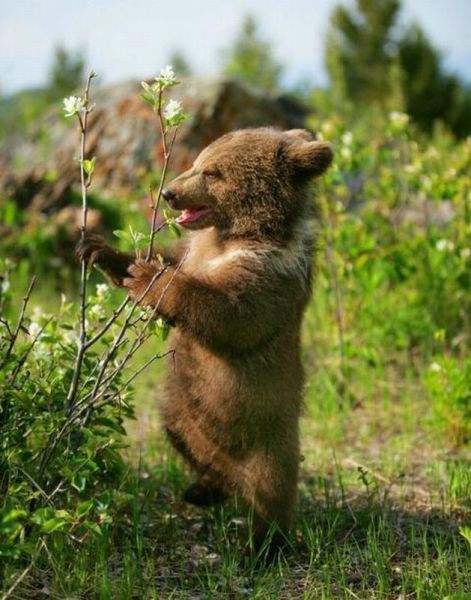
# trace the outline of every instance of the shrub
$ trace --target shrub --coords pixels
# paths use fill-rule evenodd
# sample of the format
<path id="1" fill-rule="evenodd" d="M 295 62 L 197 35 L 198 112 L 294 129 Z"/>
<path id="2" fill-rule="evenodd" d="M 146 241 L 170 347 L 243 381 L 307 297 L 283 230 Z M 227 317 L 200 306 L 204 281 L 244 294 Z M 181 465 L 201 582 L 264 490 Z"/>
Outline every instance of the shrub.
<path id="1" fill-rule="evenodd" d="M 144 364 L 131 368 L 132 361 L 140 347 L 157 333 L 164 338 L 169 327 L 160 319 L 156 319 L 155 311 L 138 308 L 139 299 L 132 303 L 127 297 L 117 304 L 106 284 L 98 284 L 93 293 L 89 286 L 90 272 L 85 262 L 81 264 L 80 301 L 69 302 L 63 295 L 57 314 L 48 314 L 29 307 L 36 279 L 31 280 L 18 313 L 14 310 L 10 284 L 18 272 L 11 261 L 2 259 L 0 264 L 0 556 L 12 559 L 33 558 L 43 549 L 43 541 L 48 537 L 74 543 L 84 541 L 88 536 L 105 535 L 113 518 L 113 511 L 128 499 L 119 486 L 124 464 L 119 451 L 124 442 L 124 420 L 133 416 L 131 383 L 141 371 L 163 355 L 154 350 Z M 144 99 L 154 108 L 162 133 L 162 143 L 166 161 L 159 188 L 150 192 L 154 200 L 151 234 L 117 232 L 120 237 L 131 242 L 136 249 L 147 246 L 147 257 L 152 257 L 159 201 L 170 153 L 167 149 L 166 138 L 170 131 L 174 135 L 184 116 L 179 105 L 173 101 L 165 104 L 164 91 L 177 83 L 171 67 L 167 67 L 151 86 L 145 84 Z M 94 107 L 88 98 L 93 72 L 89 77 L 83 96 L 67 98 L 64 102 L 66 115 L 77 119 L 80 132 L 80 166 L 82 186 L 82 237 L 86 235 L 89 188 L 92 182 L 96 158 L 86 158 L 87 117 Z M 176 224 L 167 219 L 174 229 Z"/>

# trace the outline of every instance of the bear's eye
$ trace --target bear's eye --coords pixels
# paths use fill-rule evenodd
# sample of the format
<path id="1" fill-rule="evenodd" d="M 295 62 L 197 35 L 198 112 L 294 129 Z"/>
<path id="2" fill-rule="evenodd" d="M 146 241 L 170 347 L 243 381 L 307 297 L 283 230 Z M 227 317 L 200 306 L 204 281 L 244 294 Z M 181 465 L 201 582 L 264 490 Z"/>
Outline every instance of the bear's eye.
<path id="1" fill-rule="evenodd" d="M 207 169 L 203 171 L 203 176 L 209 179 L 213 180 L 221 178 L 221 172 L 217 169 L 211 168 L 213 169 Z"/>

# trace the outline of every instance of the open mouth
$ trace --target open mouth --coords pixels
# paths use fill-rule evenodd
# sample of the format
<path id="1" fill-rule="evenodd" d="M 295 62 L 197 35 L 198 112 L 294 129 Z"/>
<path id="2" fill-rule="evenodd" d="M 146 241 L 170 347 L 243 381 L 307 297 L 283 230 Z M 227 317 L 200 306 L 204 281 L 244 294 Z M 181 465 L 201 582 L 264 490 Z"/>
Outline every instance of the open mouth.
<path id="1" fill-rule="evenodd" d="M 183 209 L 180 215 L 176 218 L 176 222 L 181 225 L 185 225 L 191 223 L 193 223 L 199 220 L 203 217 L 207 215 L 211 212 L 211 208 L 206 206 L 195 208 L 191 208 Z"/>

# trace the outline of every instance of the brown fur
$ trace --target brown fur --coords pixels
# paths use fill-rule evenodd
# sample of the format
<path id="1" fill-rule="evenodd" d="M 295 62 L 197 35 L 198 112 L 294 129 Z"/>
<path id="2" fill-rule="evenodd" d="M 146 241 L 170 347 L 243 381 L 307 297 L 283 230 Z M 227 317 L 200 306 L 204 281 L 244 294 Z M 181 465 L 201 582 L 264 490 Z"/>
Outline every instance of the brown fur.
<path id="1" fill-rule="evenodd" d="M 300 329 L 303 313 L 310 294 L 312 237 L 306 226 L 309 220 L 308 180 L 324 172 L 332 161 L 332 151 L 329 144 L 313 141 L 305 130 L 284 132 L 266 128 L 236 131 L 216 140 L 199 155 L 192 168 L 175 179 L 167 188 L 166 195 L 177 210 L 209 205 L 211 213 L 189 227 L 195 230 L 175 254 L 164 256 L 170 264 L 154 282 L 142 301 L 143 305 L 158 306 L 158 312 L 176 325 L 170 344 L 176 349 L 175 360 L 168 370 L 165 401 L 162 407 L 163 419 L 171 441 L 199 473 L 200 478 L 187 492 L 187 498 L 200 505 L 220 500 L 237 491 L 254 510 L 256 544 L 262 542 L 271 524 L 275 524 L 282 533 L 288 532 L 296 497 L 299 456 L 298 424 L 303 386 L 303 371 L 300 358 Z M 140 298 L 160 267 L 159 261 L 136 261 L 127 269 L 131 277 L 123 278 L 123 271 L 131 261 L 123 254 L 121 262 L 104 243 L 101 255 L 94 241 L 88 249 L 86 241 L 79 251 L 80 256 L 93 258 L 117 283 L 126 286 L 132 298 Z"/>

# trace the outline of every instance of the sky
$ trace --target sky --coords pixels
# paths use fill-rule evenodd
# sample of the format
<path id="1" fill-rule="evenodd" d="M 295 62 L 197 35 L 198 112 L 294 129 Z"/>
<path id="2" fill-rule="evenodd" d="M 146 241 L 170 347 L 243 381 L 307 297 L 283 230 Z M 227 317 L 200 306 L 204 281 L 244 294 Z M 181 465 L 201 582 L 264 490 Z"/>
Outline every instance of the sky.
<path id="1" fill-rule="evenodd" d="M 182 50 L 196 73 L 209 74 L 218 72 L 221 49 L 227 48 L 239 29 L 244 15 L 250 12 L 258 19 L 261 36 L 271 41 L 275 56 L 286 67 L 285 83 L 295 84 L 307 78 L 316 84 L 326 83 L 323 50 L 329 15 L 339 0 L 49 0 L 0 0 L 0 90 L 3 94 L 42 84 L 46 81 L 54 47 L 59 44 L 72 51 L 81 50 L 85 55 L 88 68 L 92 68 L 99 74 L 101 83 L 111 83 L 126 79 L 141 79 L 155 75 L 166 65 L 173 50 Z M 468 31 L 471 20 L 471 0 L 403 0 L 402 20 L 419 22 L 433 42 L 443 53 L 446 67 L 471 83 L 471 36 Z"/>

